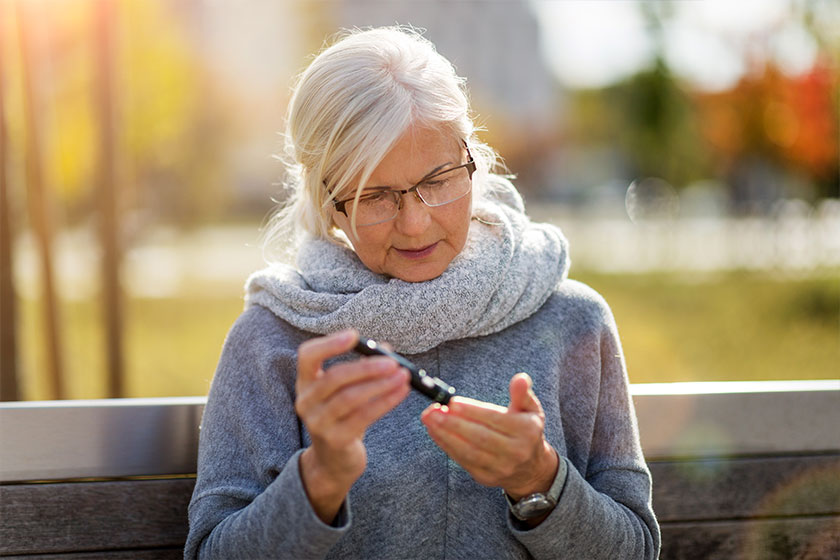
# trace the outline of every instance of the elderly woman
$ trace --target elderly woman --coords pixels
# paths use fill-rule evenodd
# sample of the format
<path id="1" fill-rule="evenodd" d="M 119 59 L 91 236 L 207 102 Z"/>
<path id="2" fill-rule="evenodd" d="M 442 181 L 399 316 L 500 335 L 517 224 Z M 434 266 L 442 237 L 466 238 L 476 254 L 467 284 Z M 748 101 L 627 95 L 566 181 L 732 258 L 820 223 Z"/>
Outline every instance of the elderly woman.
<path id="1" fill-rule="evenodd" d="M 287 134 L 294 178 L 291 197 L 277 219 L 274 237 L 288 243 L 295 237 L 296 267 L 278 263 L 248 279 L 246 309 L 227 337 L 202 421 L 197 482 L 191 504 L 186 558 L 656 558 L 660 534 L 651 506 L 651 481 L 640 448 L 625 367 L 614 321 L 605 302 L 590 288 L 568 279 L 567 242 L 556 228 L 529 222 L 514 186 L 494 173 L 494 152 L 477 140 L 462 80 L 428 41 L 409 29 L 389 28 L 352 32 L 319 54 L 300 78 L 290 105 Z M 379 340 L 458 390 L 446 407 L 410 390 L 408 371 L 387 356 L 362 357 L 351 352 L 361 335 Z"/>

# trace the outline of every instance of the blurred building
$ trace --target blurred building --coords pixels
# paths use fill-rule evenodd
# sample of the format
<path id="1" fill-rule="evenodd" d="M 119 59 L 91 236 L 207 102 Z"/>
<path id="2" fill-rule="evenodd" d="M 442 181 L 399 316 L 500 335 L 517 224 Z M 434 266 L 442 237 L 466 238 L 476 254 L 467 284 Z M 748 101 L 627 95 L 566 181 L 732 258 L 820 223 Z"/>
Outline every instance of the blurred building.
<path id="1" fill-rule="evenodd" d="M 477 2 L 437 0 L 345 0 L 334 4 L 333 18 L 336 28 L 346 28 L 403 24 L 425 29 L 424 35 L 436 45 L 438 51 L 454 64 L 459 75 L 465 77 L 479 124 L 484 125 L 488 131 L 481 136 L 498 150 L 514 173 L 518 174 L 526 190 L 529 164 L 539 159 L 539 154 L 548 148 L 558 122 L 558 92 L 554 78 L 540 48 L 540 27 L 530 2 L 523 0 L 491 2 Z"/>
<path id="2" fill-rule="evenodd" d="M 355 27 L 409 24 L 426 30 L 425 36 L 437 46 L 439 52 L 452 61 L 460 75 L 466 77 L 475 103 L 498 113 L 492 116 L 519 120 L 526 126 L 546 127 L 552 120 L 554 101 L 554 83 L 546 62 L 540 54 L 540 28 L 530 4 L 524 0 L 497 2 L 455 2 L 444 0 L 431 0 L 419 2 L 415 0 L 346 0 L 336 4 L 336 23 L 341 27 Z"/>

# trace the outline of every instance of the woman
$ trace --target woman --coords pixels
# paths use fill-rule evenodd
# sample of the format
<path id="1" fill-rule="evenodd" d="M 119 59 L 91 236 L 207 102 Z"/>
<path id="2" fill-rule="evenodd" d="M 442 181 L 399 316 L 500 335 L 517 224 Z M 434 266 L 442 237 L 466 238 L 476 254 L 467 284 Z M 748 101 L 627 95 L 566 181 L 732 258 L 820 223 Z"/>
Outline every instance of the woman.
<path id="1" fill-rule="evenodd" d="M 253 275 L 246 286 L 247 307 L 226 340 L 202 422 L 197 483 L 191 504 L 187 558 L 656 558 L 660 533 L 650 504 L 650 477 L 641 453 L 623 359 L 612 316 L 603 300 L 588 287 L 567 279 L 567 243 L 555 227 L 530 223 L 513 185 L 492 173 L 494 153 L 476 139 L 462 82 L 430 43 L 409 29 L 387 28 L 352 32 L 320 54 L 300 78 L 290 105 L 287 135 L 296 179 L 288 206 L 279 214 L 275 233 L 298 232 L 297 267 L 277 264 Z M 444 408 L 409 390 L 407 371 L 388 357 L 360 357 L 351 352 L 361 334 L 386 343 L 435 376 L 457 388 L 458 395 Z"/>

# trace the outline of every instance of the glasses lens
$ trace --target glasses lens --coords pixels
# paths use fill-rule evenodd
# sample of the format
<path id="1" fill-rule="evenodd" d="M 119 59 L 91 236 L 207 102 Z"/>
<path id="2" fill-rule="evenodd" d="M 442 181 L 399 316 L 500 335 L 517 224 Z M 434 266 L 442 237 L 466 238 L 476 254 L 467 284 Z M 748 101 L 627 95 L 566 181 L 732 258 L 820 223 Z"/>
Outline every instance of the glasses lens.
<path id="1" fill-rule="evenodd" d="M 417 191 L 424 203 L 431 207 L 441 206 L 458 200 L 471 191 L 471 181 L 469 172 L 466 167 L 458 167 L 441 173 L 428 179 L 417 186 Z M 384 190 L 380 192 L 363 195 L 356 206 L 352 200 L 347 202 L 345 208 L 351 218 L 355 217 L 357 226 L 375 225 L 391 220 L 398 214 L 400 206 L 400 192 L 391 190 Z"/>
<path id="2" fill-rule="evenodd" d="M 469 192 L 471 187 L 471 182 L 468 170 L 464 167 L 459 167 L 454 169 L 441 173 L 428 179 L 418 186 L 418 191 L 424 202 L 430 206 L 439 206 L 452 202 L 461 198 Z"/>
<path id="3" fill-rule="evenodd" d="M 352 201 L 348 202 L 346 207 L 352 217 L 355 213 L 356 224 L 361 226 L 378 224 L 389 220 L 396 216 L 399 210 L 399 194 L 393 191 L 384 191 L 373 194 L 365 195 L 359 200 L 357 208 Z"/>

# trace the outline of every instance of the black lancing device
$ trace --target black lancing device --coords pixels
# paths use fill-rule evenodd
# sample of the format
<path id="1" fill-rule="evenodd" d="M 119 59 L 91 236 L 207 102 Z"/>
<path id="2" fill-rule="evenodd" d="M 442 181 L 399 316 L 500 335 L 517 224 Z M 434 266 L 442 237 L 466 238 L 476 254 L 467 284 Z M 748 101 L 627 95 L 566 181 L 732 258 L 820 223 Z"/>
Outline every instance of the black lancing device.
<path id="1" fill-rule="evenodd" d="M 430 399 L 443 405 L 447 405 L 455 392 L 455 388 L 449 385 L 438 378 L 429 375 L 423 370 L 401 355 L 386 348 L 371 339 L 360 337 L 359 341 L 355 348 L 356 352 L 366 356 L 381 355 L 389 357 L 396 361 L 410 372 L 410 386 Z"/>

